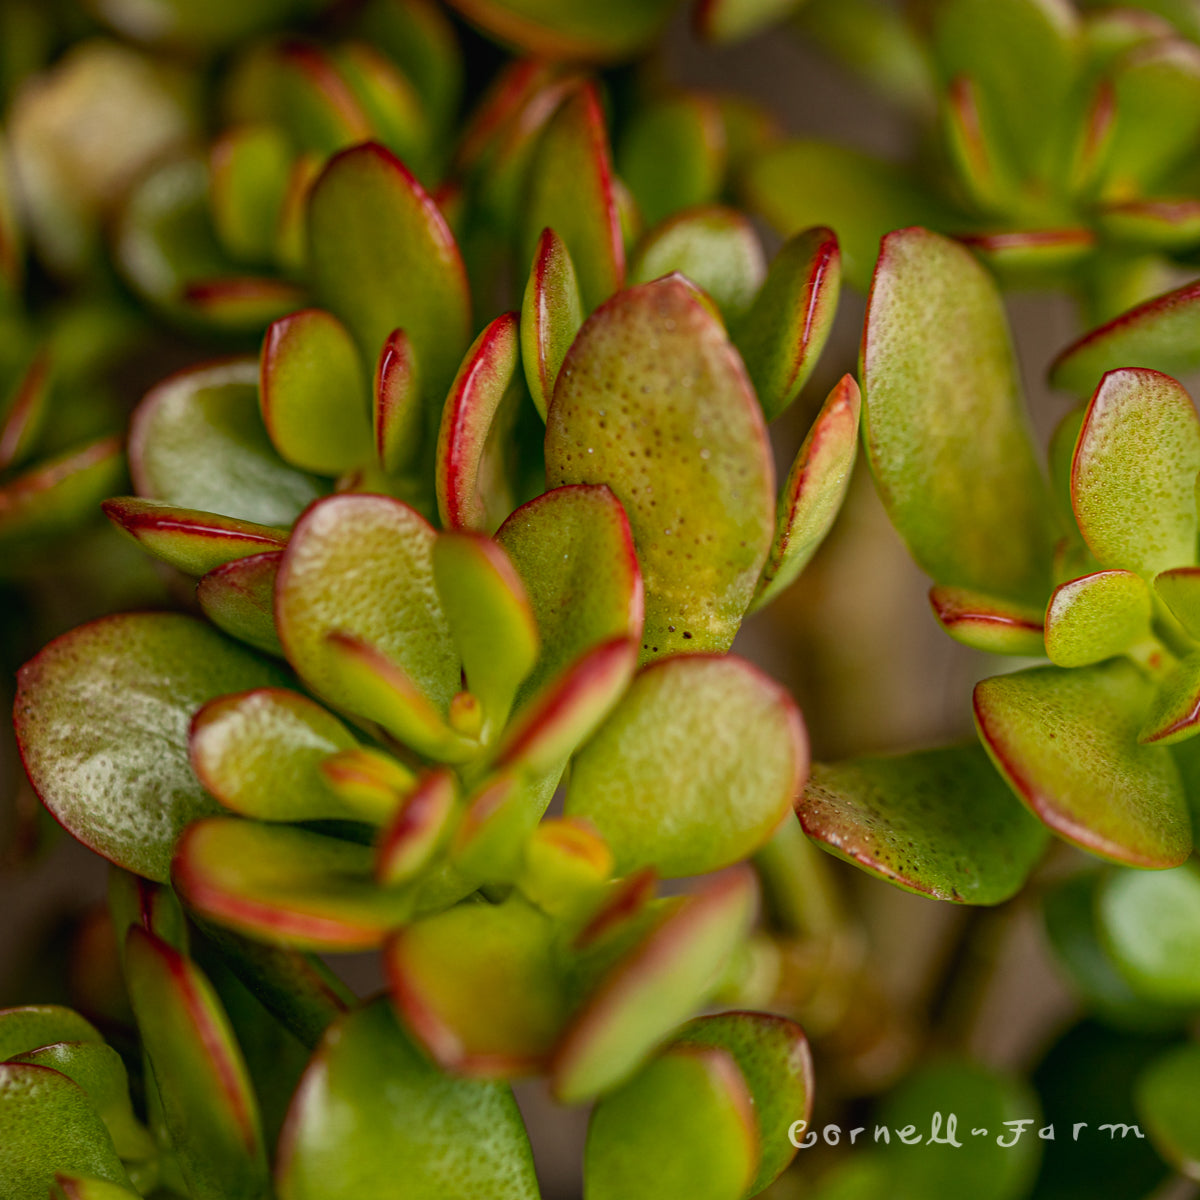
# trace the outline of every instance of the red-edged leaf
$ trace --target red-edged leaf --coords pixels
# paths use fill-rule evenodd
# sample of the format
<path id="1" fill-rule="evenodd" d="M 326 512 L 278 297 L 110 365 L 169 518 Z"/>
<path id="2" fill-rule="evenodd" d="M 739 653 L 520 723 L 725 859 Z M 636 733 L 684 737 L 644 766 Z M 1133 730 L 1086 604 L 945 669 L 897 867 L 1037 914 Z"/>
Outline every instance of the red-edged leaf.
<path id="1" fill-rule="evenodd" d="M 442 767 L 424 776 L 402 801 L 392 820 L 380 836 L 375 862 L 375 877 L 382 886 L 390 886 L 413 877 L 427 864 L 443 838 L 456 803 L 458 791 L 456 779 L 452 771 Z"/>
<path id="2" fill-rule="evenodd" d="M 928 594 L 935 618 L 948 635 L 966 645 L 992 653 L 1022 656 L 1039 656 L 1044 653 L 1043 610 L 1007 599 L 956 587 L 935 586 Z"/>
<path id="3" fill-rule="evenodd" d="M 255 555 L 230 562 L 211 571 L 202 578 L 197 587 L 197 599 L 206 616 L 219 628 L 234 637 L 269 654 L 283 658 L 284 652 L 275 629 L 274 608 L 275 583 L 283 552 L 275 552 Z"/>
<path id="4" fill-rule="evenodd" d="M 536 407 L 545 420 L 558 375 L 567 352 L 584 320 L 584 312 L 575 268 L 566 245 L 552 228 L 542 229 L 534 255 L 533 264 L 523 299 L 520 324 L 521 354 L 527 383 Z"/>
<path id="5" fill-rule="evenodd" d="M 403 330 L 397 328 L 388 337 L 378 360 L 373 383 L 373 427 L 377 459 L 384 471 L 390 474 L 400 474 L 412 467 L 420 453 L 424 437 L 424 427 L 417 362 L 411 342 Z"/>
<path id="6" fill-rule="evenodd" d="M 0 419 L 0 472 L 19 465 L 31 454 L 48 415 L 51 377 L 51 361 L 47 351 L 41 350 L 18 379 Z"/>

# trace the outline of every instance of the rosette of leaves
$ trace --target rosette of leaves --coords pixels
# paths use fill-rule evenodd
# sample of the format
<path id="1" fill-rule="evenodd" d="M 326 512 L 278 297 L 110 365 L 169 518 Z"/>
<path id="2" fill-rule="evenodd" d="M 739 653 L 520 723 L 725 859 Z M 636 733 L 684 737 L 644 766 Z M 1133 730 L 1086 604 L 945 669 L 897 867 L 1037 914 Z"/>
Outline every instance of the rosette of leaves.
<path id="1" fill-rule="evenodd" d="M 935 579 L 930 601 L 940 625 L 957 640 L 988 652 L 1051 661 L 986 679 L 974 689 L 974 715 L 982 745 L 818 768 L 800 809 L 805 828 L 831 849 L 903 885 L 950 899 L 1000 900 L 1016 891 L 1043 848 L 1040 824 L 1091 853 L 1136 868 L 1173 868 L 1192 853 L 1194 785 L 1172 748 L 1195 733 L 1196 686 L 1189 581 L 1197 575 L 1195 479 L 1200 467 L 1200 423 L 1189 395 L 1172 378 L 1139 368 L 1105 374 L 1090 402 L 1063 421 L 1051 450 L 1052 490 L 1043 480 L 1027 431 L 1003 308 L 990 278 L 963 247 L 920 228 L 891 233 L 884 241 L 871 294 L 862 354 L 865 444 L 880 496 L 918 564 Z"/>
<path id="2" fill-rule="evenodd" d="M 919 223 L 960 237 L 1007 282 L 1050 284 L 1078 293 L 1092 319 L 1105 319 L 1166 286 L 1173 263 L 1186 261 L 1200 240 L 1200 204 L 1191 168 L 1200 131 L 1200 49 L 1194 41 L 1194 14 L 1176 26 L 1163 16 L 1137 8 L 1079 10 L 1064 0 L 938 0 L 920 32 L 936 103 L 937 158 L 917 164 L 886 163 L 845 147 L 809 140 L 779 144 L 762 155 L 746 171 L 747 199 L 785 234 L 815 222 L 833 226 L 844 244 L 849 278 L 865 288 L 880 235 L 891 229 Z M 830 32 L 852 49 L 875 38 L 904 49 L 913 35 L 875 14 L 873 5 L 851 5 L 863 27 L 857 40 L 845 29 Z"/>

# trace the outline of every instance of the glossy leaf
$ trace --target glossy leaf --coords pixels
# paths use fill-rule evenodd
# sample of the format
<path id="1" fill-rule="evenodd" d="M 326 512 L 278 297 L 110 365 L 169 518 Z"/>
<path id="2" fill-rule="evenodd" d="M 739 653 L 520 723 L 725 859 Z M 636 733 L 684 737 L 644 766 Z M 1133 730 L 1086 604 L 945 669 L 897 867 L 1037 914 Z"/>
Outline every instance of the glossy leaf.
<path id="1" fill-rule="evenodd" d="M 1188 1179 L 1200 1180 L 1200 1052 L 1200 1046 L 1190 1042 L 1157 1059 L 1137 1081 L 1136 1101 L 1140 1118 L 1160 1154 Z"/>
<path id="2" fill-rule="evenodd" d="M 685 650 L 726 650 L 751 599 L 773 535 L 774 480 L 762 416 L 740 362 L 719 324 L 679 276 L 621 291 L 587 321 L 564 364 L 549 414 L 546 439 L 547 480 L 551 484 L 606 483 L 625 507 L 637 546 L 646 587 L 645 658 Z"/>
<path id="3" fill-rule="evenodd" d="M 1181 659 L 1160 681 L 1139 736 L 1139 740 L 1146 743 L 1169 745 L 1194 736 L 1200 731 L 1200 652 L 1194 652 Z"/>
<path id="4" fill-rule="evenodd" d="M 428 774 L 398 802 L 392 819 L 380 835 L 375 865 L 375 877 L 382 886 L 389 886 L 401 883 L 417 875 L 427 864 L 444 840 L 456 808 L 458 793 L 455 777 L 449 769 L 441 768 Z"/>
<path id="5" fill-rule="evenodd" d="M 420 383 L 415 355 L 411 342 L 403 330 L 397 329 L 389 335 L 380 354 L 373 381 L 372 424 L 377 458 L 384 471 L 391 474 L 399 474 L 411 468 L 421 451 L 424 435 L 424 411 L 421 405 Z"/>
<path id="6" fill-rule="evenodd" d="M 386 1000 L 380 999 L 342 1018 L 329 1032 L 310 1064 L 293 1101 L 281 1142 L 275 1181 L 280 1200 L 358 1200 L 366 1194 L 380 1200 L 444 1200 L 451 1195 L 487 1197 L 491 1200 L 538 1200 L 539 1194 L 528 1142 L 515 1101 L 505 1085 L 453 1078 L 430 1064 L 402 1032 Z"/>
<path id="7" fill-rule="evenodd" d="M 72 1009 L 58 1005 L 42 1004 L 0 1009 L 0 1063 L 37 1048 L 56 1043 L 103 1043 L 103 1037 L 91 1023 Z"/>
<path id="8" fill-rule="evenodd" d="M 584 319 L 584 311 L 575 268 L 566 245 L 552 228 L 542 229 L 533 258 L 533 263 L 524 294 L 520 318 L 520 352 L 529 391 L 540 414 L 545 419 L 558 375 L 565 357 Z"/>
<path id="9" fill-rule="evenodd" d="M 1020 806 L 978 746 L 960 746 L 892 756 L 859 758 L 832 765 L 817 764 L 797 808 L 805 833 L 830 852 L 909 891 L 956 903 L 997 904 L 1017 894 L 1046 847 L 1045 829 Z"/>
<path id="10" fill-rule="evenodd" d="M 1192 850 L 1192 838 L 1185 797 L 1176 766 L 1165 748 L 1139 745 L 1136 740 L 1153 688 L 1138 669 L 1124 658 L 1077 670 L 1043 667 L 985 680 L 975 687 L 975 719 L 988 754 L 1022 800 L 1057 834 L 1089 851 L 1115 861 L 1142 867 L 1171 867 L 1185 860 Z"/>
<path id="11" fill-rule="evenodd" d="M 759 849 L 783 819 L 807 776 L 808 746 L 800 714 L 785 690 L 741 659 L 689 655 L 665 660 L 641 672 L 608 720 L 575 759 L 568 785 L 565 812 L 592 822 L 612 848 L 620 875 L 648 865 L 665 877 L 705 873 L 728 865 Z"/>
<path id="12" fill-rule="evenodd" d="M 1123 570 L 1111 570 L 1093 573 L 1061 584 L 1053 593 L 1047 610 L 1045 628 L 1045 651 L 1052 662 L 1063 667 L 1080 667 L 1101 661 L 1123 652 L 1150 637 L 1153 602 L 1149 589 L 1139 576 Z"/>
<path id="13" fill-rule="evenodd" d="M 1160 573 L 1154 580 L 1154 587 L 1159 597 L 1167 606 L 1171 613 L 1192 637 L 1200 639 L 1200 568 L 1182 567 Z"/>
<path id="14" fill-rule="evenodd" d="M 282 462 L 272 447 L 260 419 L 257 404 L 257 365 L 248 359 L 193 368 L 172 377 L 149 392 L 134 415 L 129 444 L 130 470 L 139 495 L 179 507 L 218 513 L 265 525 L 286 526 L 321 492 L 317 481 Z"/>
<path id="15" fill-rule="evenodd" d="M 260 362 L 259 401 L 264 423 L 278 453 L 288 462 L 299 469 L 332 476 L 362 465 L 371 456 L 372 438 L 367 415 L 366 384 L 359 355 L 352 337 L 337 319 L 321 309 L 304 309 L 274 322 L 266 332 Z"/>
<path id="16" fill-rule="evenodd" d="M 814 228 L 795 235 L 778 251 L 766 279 L 746 317 L 733 326 L 734 340 L 744 360 L 767 419 L 772 421 L 795 402 L 812 372 L 828 338 L 836 311 L 840 289 L 841 259 L 837 238 L 828 228 Z"/>
<path id="17" fill-rule="evenodd" d="M 210 621 L 226 633 L 266 653 L 282 657 L 284 652 L 275 629 L 274 610 L 274 595 L 277 572 L 283 553 L 273 552 L 236 560 L 211 571 L 200 580 L 196 593 L 199 604 Z"/>
<path id="18" fill-rule="evenodd" d="M 870 298 L 860 372 L 864 388 L 864 439 L 878 489 L 890 516 L 920 566 L 941 583 L 1039 603 L 1044 598 L 1050 555 L 1044 486 L 1030 442 L 1003 308 L 993 282 L 966 250 L 927 230 L 911 229 L 890 233 L 884 241 Z"/>
<path id="19" fill-rule="evenodd" d="M 989 653 L 1024 656 L 1040 656 L 1045 652 L 1042 610 L 1036 607 L 958 587 L 935 586 L 928 594 L 934 615 L 942 629 L 951 637 L 964 644 Z"/>
<path id="20" fill-rule="evenodd" d="M 218 694 L 286 683 L 281 672 L 193 618 L 168 614 L 137 614 L 104 618 L 57 638 L 19 672 L 15 717 L 23 761 L 42 802 L 73 835 L 109 860 L 136 873 L 165 883 L 175 838 L 191 820 L 217 810 L 193 776 L 187 757 L 188 724 L 197 707 Z"/>
<path id="21" fill-rule="evenodd" d="M 1177 381 L 1153 371 L 1120 369 L 1105 375 L 1087 410 L 1076 447 L 1071 476 L 1073 506 L 1081 533 L 1095 557 L 1103 566 L 1124 568 L 1149 576 L 1166 569 L 1190 564 L 1195 561 L 1197 530 L 1195 484 L 1200 465 L 1200 421 L 1191 398 Z"/>

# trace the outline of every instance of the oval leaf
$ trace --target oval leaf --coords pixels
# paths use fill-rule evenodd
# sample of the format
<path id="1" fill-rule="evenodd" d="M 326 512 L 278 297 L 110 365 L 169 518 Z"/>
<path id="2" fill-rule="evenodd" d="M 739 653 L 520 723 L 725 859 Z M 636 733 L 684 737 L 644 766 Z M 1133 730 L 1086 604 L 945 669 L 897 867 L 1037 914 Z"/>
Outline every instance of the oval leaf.
<path id="1" fill-rule="evenodd" d="M 1063 667 L 1079 667 L 1102 661 L 1119 654 L 1150 637 L 1153 602 L 1149 589 L 1140 577 L 1128 571 L 1112 570 L 1093 573 L 1061 584 L 1053 593 L 1046 613 L 1045 632 L 1045 650 L 1052 662 Z"/>
<path id="2" fill-rule="evenodd" d="M 1043 616 L 1040 608 L 958 587 L 936 586 L 928 593 L 935 618 L 949 636 L 966 645 L 991 653 L 1022 656 L 1040 656 L 1045 652 Z"/>
<path id="3" fill-rule="evenodd" d="M 1135 1097 L 1139 1115 L 1160 1154 L 1188 1179 L 1200 1181 L 1200 1045 L 1190 1043 L 1160 1057 L 1142 1074 L 1137 1083 Z"/>
<path id="4" fill-rule="evenodd" d="M 197 587 L 197 599 L 206 616 L 219 628 L 230 635 L 264 652 L 282 658 L 284 653 L 275 628 L 274 599 L 276 579 L 283 553 L 276 552 L 255 555 L 228 563 L 211 571 L 203 577 Z"/>
<path id="5" fill-rule="evenodd" d="M 520 319 L 520 351 L 529 391 L 540 414 L 545 420 L 558 375 L 565 357 L 585 317 L 575 268 L 565 244 L 553 229 L 547 228 L 541 232 L 534 254 L 533 264 L 524 294 Z"/>

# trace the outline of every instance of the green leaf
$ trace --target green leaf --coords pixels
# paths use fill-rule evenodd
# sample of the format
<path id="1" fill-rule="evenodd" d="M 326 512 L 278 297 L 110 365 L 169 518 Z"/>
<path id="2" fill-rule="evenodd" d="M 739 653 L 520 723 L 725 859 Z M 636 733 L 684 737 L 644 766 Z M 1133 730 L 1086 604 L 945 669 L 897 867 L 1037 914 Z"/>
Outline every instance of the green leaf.
<path id="1" fill-rule="evenodd" d="M 1200 639 L 1200 568 L 1182 567 L 1160 573 L 1154 580 L 1154 588 L 1160 598 L 1191 637 Z"/>
<path id="2" fill-rule="evenodd" d="M 1146 872 L 1123 871 L 1113 874 L 1103 887 L 1098 898 L 1098 916 L 1103 937 L 1117 967 L 1139 994 L 1157 1001 L 1194 1007 L 1200 1002 L 1200 868 L 1193 862 L 1166 871 Z"/>
<path id="3" fill-rule="evenodd" d="M 165 883 L 175 839 L 191 820 L 218 810 L 193 776 L 187 757 L 188 726 L 195 709 L 214 696 L 250 688 L 286 684 L 283 673 L 191 617 L 167 614 L 135 614 L 103 618 L 59 637 L 20 670 L 15 719 L 25 767 L 42 801 L 63 826 L 97 853 L 133 872 Z"/>
<path id="4" fill-rule="evenodd" d="M 748 37 L 782 20 L 803 4 L 805 0 L 699 0 L 696 10 L 697 27 L 704 37 L 714 42 L 729 42 Z"/>
<path id="5" fill-rule="evenodd" d="M 760 1157 L 757 1175 L 744 1194 L 755 1197 L 783 1172 L 796 1154 L 787 1134 L 794 1121 L 810 1119 L 813 1100 L 813 1062 L 803 1030 L 790 1019 L 766 1013 L 732 1012 L 697 1018 L 685 1025 L 675 1037 L 673 1045 L 717 1047 L 729 1053 L 749 1088 L 753 1104 Z"/>
<path id="6" fill-rule="evenodd" d="M 433 580 L 432 553 L 436 533 L 420 515 L 400 501 L 373 495 L 340 495 L 313 504 L 296 525 L 281 565 L 276 588 L 276 616 L 279 635 L 290 660 L 306 683 L 338 706 L 358 711 L 359 694 L 344 681 L 326 635 L 334 633 L 359 639 L 398 664 L 435 708 L 444 712 L 459 689 L 460 666 Z"/>
<path id="7" fill-rule="evenodd" d="M 543 773 L 518 768 L 489 775 L 467 798 L 466 805 L 450 844 L 450 859 L 455 868 L 476 886 L 483 883 L 505 886 L 514 883 L 521 873 L 527 845 L 552 799 L 564 767 L 562 760 Z"/>
<path id="8" fill-rule="evenodd" d="M 199 604 L 209 620 L 226 633 L 264 652 L 283 658 L 284 652 L 275 629 L 274 612 L 274 595 L 277 572 L 282 558 L 282 552 L 273 552 L 236 560 L 211 571 L 200 580 L 196 593 Z"/>
<path id="9" fill-rule="evenodd" d="M 775 539 L 757 586 L 752 611 L 764 606 L 792 584 L 808 564 L 836 520 L 849 485 L 857 448 L 861 399 L 857 383 L 847 374 L 831 391 L 803 442 L 787 478 L 777 508 Z"/>
<path id="10" fill-rule="evenodd" d="M 288 537 L 285 530 L 191 509 L 180 508 L 163 502 L 132 497 L 117 497 L 105 501 L 102 506 L 106 516 L 150 553 L 188 574 L 202 576 L 229 562 L 281 549 Z"/>
<path id="11" fill-rule="evenodd" d="M 1177 663 L 1159 683 L 1139 736 L 1139 742 L 1169 745 L 1195 736 L 1200 730 L 1200 652 L 1192 652 Z"/>
<path id="12" fill-rule="evenodd" d="M 620 292 L 593 315 L 581 330 L 561 372 L 547 423 L 546 454 L 548 484 L 606 483 L 625 507 L 637 546 L 646 588 L 645 658 L 685 650 L 727 650 L 751 599 L 773 535 L 774 479 L 762 416 L 740 363 L 717 321 L 686 282 L 677 276 Z"/>
<path id="13" fill-rule="evenodd" d="M 520 321 L 520 352 L 529 391 L 540 414 L 545 420 L 558 375 L 569 348 L 583 322 L 584 312 L 575 268 L 566 245 L 552 228 L 542 229 L 534 254 L 532 267 L 523 297 Z"/>
<path id="14" fill-rule="evenodd" d="M 1141 250 L 1175 252 L 1185 250 L 1200 242 L 1200 201 L 1184 197 L 1176 199 L 1134 200 L 1106 205 L 1098 214 L 1098 223 L 1102 232 L 1113 241 L 1126 244 Z"/>
<path id="15" fill-rule="evenodd" d="M 799 712 L 785 690 L 742 659 L 688 655 L 667 659 L 641 672 L 611 716 L 573 762 L 564 811 L 592 822 L 613 849 L 619 875 L 650 865 L 665 877 L 699 874 L 721 868 L 752 854 L 769 838 L 797 797 L 808 768 L 807 740 Z"/>
<path id="16" fill-rule="evenodd" d="M 1153 599 L 1146 584 L 1139 576 L 1124 570 L 1098 571 L 1064 583 L 1055 589 L 1046 612 L 1045 633 L 1045 652 L 1052 662 L 1061 667 L 1082 667 L 1118 655 L 1150 637 L 1153 612 Z"/>
<path id="17" fill-rule="evenodd" d="M 298 469 L 333 476 L 361 466 L 371 458 L 373 442 L 367 409 L 367 393 L 361 360 L 352 337 L 336 318 L 321 309 L 311 308 L 292 313 L 274 322 L 266 332 L 260 359 L 259 403 L 265 427 L 280 457 Z"/>
<path id="18" fill-rule="evenodd" d="M 470 336 L 470 300 L 465 270 L 454 239 L 435 203 L 397 158 L 378 144 L 368 143 L 343 151 L 329 163 L 310 192 L 308 215 L 309 264 L 318 298 L 353 332 L 365 362 L 374 362 L 385 340 L 398 327 L 405 331 L 419 367 L 422 392 L 428 405 L 439 406 Z"/>
<path id="19" fill-rule="evenodd" d="M 0 1010 L 0 1063 L 39 1047 L 61 1042 L 82 1043 L 103 1043 L 103 1037 L 93 1025 L 72 1009 L 57 1005 L 27 1005 Z"/>
<path id="20" fill-rule="evenodd" d="M 237 126 L 225 132 L 213 144 L 210 154 L 209 180 L 212 219 L 217 238 L 233 259 L 250 263 L 270 263 L 274 256 L 275 241 L 292 166 L 292 150 L 282 130 L 272 124 Z"/>
<path id="21" fill-rule="evenodd" d="M 179 507 L 217 513 L 269 526 L 288 526 L 305 506 L 321 493 L 319 482 L 284 463 L 272 447 L 259 415 L 257 401 L 258 366 L 250 359 L 195 367 L 174 376 L 150 391 L 135 413 L 129 442 L 130 468 L 139 496 Z"/>
<path id="22" fill-rule="evenodd" d="M 519 692 L 521 700 L 530 698 L 590 648 L 619 637 L 641 637 L 644 605 L 641 574 L 625 509 L 605 485 L 575 486 L 550 490 L 515 511 L 496 534 L 523 583 L 533 609 L 541 644 L 541 657 Z"/>
<path id="23" fill-rule="evenodd" d="M 19 376 L 5 399 L 0 420 L 0 472 L 22 464 L 34 453 L 48 417 L 51 405 L 53 373 L 49 350 L 41 350 L 35 354 L 32 360 Z"/>
<path id="24" fill-rule="evenodd" d="M 542 231 L 549 226 L 560 236 L 574 264 L 585 311 L 591 311 L 621 286 L 625 276 L 625 254 L 615 195 L 605 121 L 595 83 L 585 82 L 574 89 L 555 114 L 540 137 L 529 175 L 529 191 L 523 217 L 525 261 L 529 261 Z"/>
<path id="25" fill-rule="evenodd" d="M 1148 576 L 1173 567 L 1193 564 L 1196 556 L 1197 522 L 1195 486 L 1200 464 L 1200 419 L 1188 394 L 1174 379 L 1146 370 L 1116 370 L 1105 375 L 1086 412 L 1075 451 L 1071 477 L 1073 505 L 1080 531 L 1095 557 L 1103 566 L 1124 568 Z"/>
<path id="26" fill-rule="evenodd" d="M 120 1185 L 91 1177 L 58 1173 L 55 1177 L 56 1186 L 51 1193 L 51 1200 L 137 1200 L 139 1194 Z"/>
<path id="27" fill-rule="evenodd" d="M 199 1200 L 257 1200 L 267 1194 L 267 1159 L 254 1092 L 243 1058 L 215 991 L 194 963 L 136 925 L 127 934 L 125 954 L 126 979 L 144 1047 L 152 1069 L 173 1151 L 191 1195 Z"/>
<path id="28" fill-rule="evenodd" d="M 1042 609 L 959 587 L 936 586 L 930 590 L 929 597 L 934 615 L 942 629 L 952 638 L 964 644 L 989 653 L 1022 656 L 1042 656 L 1045 652 Z"/>
<path id="29" fill-rule="evenodd" d="M 675 272 L 682 274 L 711 297 L 726 322 L 732 324 L 745 319 L 764 280 L 766 268 L 761 244 L 749 218 L 736 210 L 715 205 L 687 209 L 667 217 L 641 238 L 630 266 L 629 281 L 631 285 L 650 281 Z"/>
<path id="30" fill-rule="evenodd" d="M 528 1140 L 510 1090 L 505 1085 L 453 1078 L 430 1064 L 401 1031 L 387 1001 L 380 999 L 341 1019 L 326 1035 L 297 1091 L 281 1141 L 276 1180 L 280 1200 L 359 1200 L 368 1195 L 377 1200 L 444 1200 L 453 1195 L 501 1200 L 538 1200 L 539 1194 Z"/>
<path id="31" fill-rule="evenodd" d="M 684 1045 L 670 1047 L 618 1090 L 600 1100 L 590 1119 L 584 1162 L 584 1184 L 589 1200 L 618 1200 L 637 1195 L 655 1196 L 661 1200 L 741 1200 L 755 1176 L 759 1152 L 753 1100 L 732 1056 L 720 1047 Z"/>
<path id="32" fill-rule="evenodd" d="M 550 918 L 518 896 L 498 905 L 466 903 L 401 929 L 387 945 L 385 962 L 393 1001 L 411 1034 L 438 1065 L 456 1074 L 485 1078 L 510 1078 L 542 1070 L 567 1013 L 564 971 L 556 942 L 559 933 Z"/>
<path id="33" fill-rule="evenodd" d="M 796 401 L 814 369 L 831 331 L 840 293 L 841 259 L 837 239 L 828 228 L 813 228 L 792 236 L 775 256 L 764 283 L 747 315 L 732 326 L 734 340 L 742 356 L 767 419 L 774 420 Z"/>
<path id="34" fill-rule="evenodd" d="M 389 57 L 372 44 L 354 40 L 341 43 L 331 53 L 337 70 L 364 111 L 378 140 L 421 175 L 427 174 L 431 135 L 430 122 L 415 88 L 405 73 Z"/>
<path id="35" fill-rule="evenodd" d="M 1006 287 L 1043 285 L 1058 286 L 1062 280 L 1086 271 L 1086 263 L 1096 252 L 1097 237 L 1090 229 L 1068 227 L 960 235 L 957 240 L 972 250 Z"/>
<path id="36" fill-rule="evenodd" d="M 999 904 L 1017 893 L 1046 848 L 1045 829 L 1025 812 L 993 769 L 982 749 L 978 745 L 949 747 L 892 756 L 858 758 L 832 765 L 817 764 L 797 808 L 805 832 L 825 849 L 907 890 L 955 903 Z"/>
<path id="37" fill-rule="evenodd" d="M 405 882 L 423 870 L 444 841 L 456 812 L 458 797 L 457 778 L 449 768 L 440 768 L 426 774 L 407 794 L 398 798 L 393 817 L 379 836 L 375 866 L 375 878 L 385 887 Z"/>
<path id="38" fill-rule="evenodd" d="M 621 1085 L 634 1073 L 655 1045 L 710 996 L 720 971 L 748 931 L 756 899 L 754 877 L 743 867 L 725 873 L 688 897 L 667 902 L 644 936 L 610 969 L 575 1014 L 554 1051 L 550 1082 L 555 1096 L 563 1103 L 578 1103 Z"/>
<path id="39" fill-rule="evenodd" d="M 1099 856 L 1130 865 L 1151 868 L 1172 867 L 1185 860 L 1192 851 L 1191 828 L 1179 772 L 1166 748 L 1138 745 L 1136 738 L 1154 689 L 1136 667 L 1124 658 L 1076 670 L 1042 667 L 984 680 L 975 689 L 975 714 L 979 733 L 991 758 L 1021 799 L 1059 836 Z"/>
<path id="40" fill-rule="evenodd" d="M 872 290 L 864 336 L 860 374 L 864 391 L 864 440 L 881 499 L 916 560 L 938 582 L 1040 604 L 1048 582 L 1050 551 L 1046 490 L 1032 450 L 1003 306 L 992 280 L 964 248 L 921 228 L 894 232 L 885 238 Z"/>
<path id="41" fill-rule="evenodd" d="M 1200 1180 L 1200 1045 L 1190 1043 L 1156 1059 L 1138 1080 L 1135 1096 L 1139 1115 L 1160 1154 L 1182 1174 L 1191 1180 Z"/>
<path id="42" fill-rule="evenodd" d="M 996 111 L 992 97 L 984 94 L 978 82 L 968 75 L 959 74 L 951 79 L 945 93 L 942 118 L 945 139 L 960 186 L 974 206 L 987 214 L 1003 217 L 1014 209 L 1019 212 L 1021 203 L 1020 186 L 1012 156 L 1013 147 L 1006 140 L 996 120 L 1005 114 Z"/>
<path id="43" fill-rule="evenodd" d="M 421 391 L 415 356 L 411 342 L 403 330 L 397 329 L 391 333 L 385 342 L 377 364 L 373 382 L 372 424 L 377 458 L 383 470 L 390 474 L 401 474 L 413 467 L 420 454 L 424 441 L 424 412 L 421 406 Z"/>

